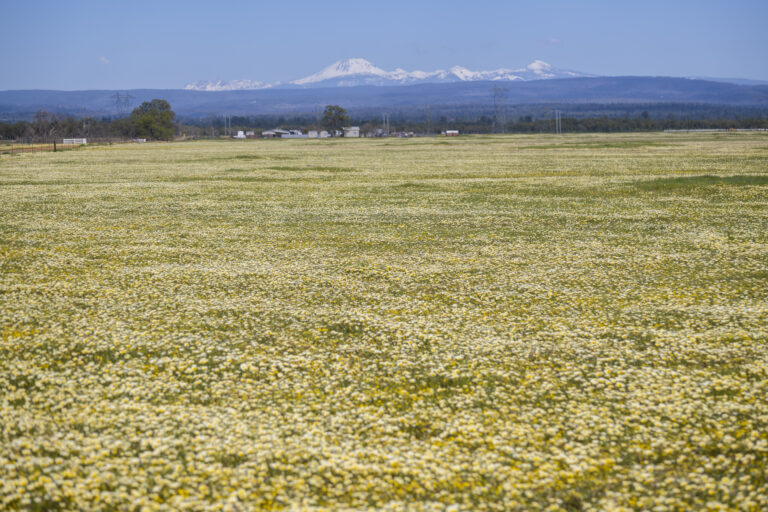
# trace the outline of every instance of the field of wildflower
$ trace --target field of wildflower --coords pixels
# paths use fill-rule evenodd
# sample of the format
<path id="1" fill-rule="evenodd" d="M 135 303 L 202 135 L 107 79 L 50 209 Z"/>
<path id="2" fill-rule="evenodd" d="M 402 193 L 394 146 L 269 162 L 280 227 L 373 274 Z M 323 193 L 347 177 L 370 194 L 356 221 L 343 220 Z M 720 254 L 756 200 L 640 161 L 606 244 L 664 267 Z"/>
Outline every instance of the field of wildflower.
<path id="1" fill-rule="evenodd" d="M 91 147 L 63 153 L 0 155 L 0 510 L 562 510 L 768 510 L 768 136 L 759 133 L 594 135 L 496 136 L 409 139 L 213 141 Z"/>

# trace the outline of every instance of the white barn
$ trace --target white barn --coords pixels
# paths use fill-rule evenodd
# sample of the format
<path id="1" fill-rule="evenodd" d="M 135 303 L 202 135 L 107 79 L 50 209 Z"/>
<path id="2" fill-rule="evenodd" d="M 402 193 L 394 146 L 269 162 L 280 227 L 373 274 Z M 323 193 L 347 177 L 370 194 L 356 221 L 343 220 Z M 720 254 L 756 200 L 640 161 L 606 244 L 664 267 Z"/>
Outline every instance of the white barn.
<path id="1" fill-rule="evenodd" d="M 359 138 L 360 136 L 360 127 L 358 126 L 353 126 L 349 127 L 343 127 L 343 129 L 344 137 Z"/>

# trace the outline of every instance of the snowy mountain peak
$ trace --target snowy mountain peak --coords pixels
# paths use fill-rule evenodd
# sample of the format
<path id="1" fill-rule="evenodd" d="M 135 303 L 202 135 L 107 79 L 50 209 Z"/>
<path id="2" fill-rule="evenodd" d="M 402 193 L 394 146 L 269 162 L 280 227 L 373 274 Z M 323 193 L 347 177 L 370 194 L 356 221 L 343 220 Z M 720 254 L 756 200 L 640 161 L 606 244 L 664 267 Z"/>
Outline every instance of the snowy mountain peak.
<path id="1" fill-rule="evenodd" d="M 363 74 L 367 73 L 374 74 L 385 74 L 385 72 L 368 61 L 361 58 L 351 58 L 349 59 L 341 60 L 330 66 L 326 70 L 331 69 L 335 72 L 345 75 L 354 74 Z"/>
<path id="2" fill-rule="evenodd" d="M 265 83 L 265 82 L 242 79 L 243 80 L 221 81 L 223 80 L 200 81 L 188 84 L 183 88 L 186 90 L 211 91 L 253 90 L 271 88 L 274 84 Z"/>
<path id="3" fill-rule="evenodd" d="M 388 73 L 366 60 L 361 58 L 352 58 L 338 61 L 317 73 L 290 83 L 297 85 L 303 85 L 341 77 L 356 75 L 365 75 L 384 76 Z"/>
<path id="4" fill-rule="evenodd" d="M 535 60 L 525 68 L 536 73 L 539 73 L 549 71 L 553 68 L 549 63 L 539 60 Z"/>
<path id="5" fill-rule="evenodd" d="M 476 74 L 468 69 L 461 66 L 454 66 L 449 70 L 451 74 L 455 75 L 459 80 L 465 81 L 469 80 L 473 80 Z"/>
<path id="6" fill-rule="evenodd" d="M 385 71 L 363 58 L 350 58 L 338 61 L 316 73 L 300 79 L 285 83 L 277 83 L 271 84 L 250 80 L 198 82 L 187 85 L 185 89 L 205 91 L 217 91 L 247 89 L 260 89 L 272 87 L 344 87 L 368 85 L 402 85 L 422 83 L 439 83 L 486 80 L 491 81 L 520 81 L 593 76 L 582 73 L 557 69 L 545 61 L 535 60 L 523 68 L 515 69 L 502 68 L 489 71 L 473 71 L 461 66 L 453 66 L 449 70 L 423 71 L 407 71 L 399 67 L 393 71 Z"/>

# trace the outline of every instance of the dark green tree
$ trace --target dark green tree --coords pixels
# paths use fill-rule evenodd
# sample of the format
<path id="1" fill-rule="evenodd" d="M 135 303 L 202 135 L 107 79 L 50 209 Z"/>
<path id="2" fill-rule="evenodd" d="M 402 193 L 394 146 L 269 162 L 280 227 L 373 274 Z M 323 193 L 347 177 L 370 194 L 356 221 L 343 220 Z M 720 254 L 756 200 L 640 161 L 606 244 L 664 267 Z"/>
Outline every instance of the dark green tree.
<path id="1" fill-rule="evenodd" d="M 160 99 L 154 99 L 149 102 L 144 102 L 139 106 L 134 109 L 129 118 L 130 125 L 135 137 L 164 140 L 171 140 L 174 136 L 174 125 L 175 115 L 167 101 Z"/>
<path id="2" fill-rule="evenodd" d="M 335 135 L 335 131 L 340 130 L 349 120 L 346 110 L 340 106 L 336 105 L 326 105 L 322 119 L 322 125 L 333 135 Z"/>

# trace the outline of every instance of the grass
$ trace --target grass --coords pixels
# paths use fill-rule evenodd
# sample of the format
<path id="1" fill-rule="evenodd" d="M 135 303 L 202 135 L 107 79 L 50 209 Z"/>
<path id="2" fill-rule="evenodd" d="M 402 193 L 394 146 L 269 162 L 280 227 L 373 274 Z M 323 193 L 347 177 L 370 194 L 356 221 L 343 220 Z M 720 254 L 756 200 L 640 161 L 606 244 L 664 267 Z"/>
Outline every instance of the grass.
<path id="1" fill-rule="evenodd" d="M 768 271 L 768 137 L 761 133 L 496 136 L 391 140 L 187 142 L 84 148 L 76 152 L 0 156 L 0 510 L 87 509 L 411 509 L 509 510 L 768 509 Z"/>
<path id="2" fill-rule="evenodd" d="M 640 181 L 633 184 L 636 188 L 647 191 L 657 191 L 672 190 L 679 191 L 703 188 L 717 186 L 740 187 L 749 186 L 768 186 L 768 174 L 763 175 L 731 175 L 727 176 L 707 175 L 700 175 L 670 178 L 660 178 L 652 180 Z"/>

